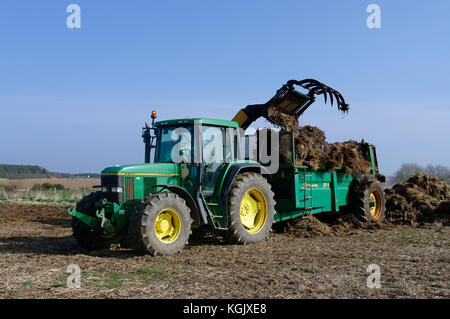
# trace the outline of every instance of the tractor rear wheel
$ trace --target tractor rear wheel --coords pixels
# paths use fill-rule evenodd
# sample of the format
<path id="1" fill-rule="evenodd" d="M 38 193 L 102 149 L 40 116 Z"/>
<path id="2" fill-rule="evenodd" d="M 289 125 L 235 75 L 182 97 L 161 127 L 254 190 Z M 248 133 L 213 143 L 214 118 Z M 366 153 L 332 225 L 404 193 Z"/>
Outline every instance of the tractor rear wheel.
<path id="1" fill-rule="evenodd" d="M 356 217 L 363 221 L 383 221 L 385 218 L 385 196 L 382 185 L 371 175 L 362 175 L 359 179 L 354 181 L 349 200 L 349 205 L 352 212 Z"/>
<path id="2" fill-rule="evenodd" d="M 226 234 L 227 239 L 233 243 L 243 244 L 259 242 L 265 240 L 268 236 L 274 221 L 275 206 L 274 195 L 268 182 L 262 175 L 255 173 L 243 173 L 238 176 L 233 183 L 229 193 L 229 227 Z"/>
<path id="3" fill-rule="evenodd" d="M 110 234 L 100 232 L 91 228 L 79 219 L 73 216 L 71 224 L 73 231 L 73 235 L 80 247 L 87 250 L 100 250 L 109 248 L 111 245 L 118 244 L 123 237 L 124 231 Z M 82 198 L 76 205 L 76 210 L 81 213 L 94 217 L 96 213 L 95 202 L 99 202 L 102 198 L 102 192 L 94 192 Z"/>
<path id="4" fill-rule="evenodd" d="M 190 210 L 183 199 L 175 193 L 167 192 L 160 193 L 151 195 L 144 199 L 142 203 L 138 204 L 130 216 L 127 240 L 128 245 L 141 252 L 147 252 L 153 255 L 172 255 L 181 251 L 188 242 L 188 238 L 192 232 L 191 229 L 192 219 L 190 215 Z"/>

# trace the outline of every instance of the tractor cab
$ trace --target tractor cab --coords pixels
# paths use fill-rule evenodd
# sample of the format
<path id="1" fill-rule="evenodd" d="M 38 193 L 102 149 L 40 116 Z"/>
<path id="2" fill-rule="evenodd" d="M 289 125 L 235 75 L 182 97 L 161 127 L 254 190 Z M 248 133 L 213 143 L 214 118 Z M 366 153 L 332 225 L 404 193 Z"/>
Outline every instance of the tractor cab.
<path id="1" fill-rule="evenodd" d="M 236 149 L 235 144 L 238 127 L 237 123 L 232 121 L 198 118 L 193 119 L 182 119 L 166 121 L 162 121 L 155 123 L 153 128 L 154 134 L 150 137 L 155 140 L 153 163 L 173 163 L 179 165 L 180 173 L 180 185 L 191 193 L 199 189 L 207 197 L 212 196 L 218 179 L 227 163 L 233 162 L 236 158 Z M 146 159 L 151 157 L 146 154 Z"/>

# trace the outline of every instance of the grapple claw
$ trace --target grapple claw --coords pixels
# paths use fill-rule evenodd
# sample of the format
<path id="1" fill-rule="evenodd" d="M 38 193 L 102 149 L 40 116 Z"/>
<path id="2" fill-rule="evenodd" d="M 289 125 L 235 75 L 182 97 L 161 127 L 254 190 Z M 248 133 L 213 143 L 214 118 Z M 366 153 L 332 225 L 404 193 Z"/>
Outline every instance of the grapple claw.
<path id="1" fill-rule="evenodd" d="M 264 104 L 250 105 L 240 110 L 233 119 L 234 121 L 238 122 L 239 126 L 244 129 L 248 128 L 250 124 L 263 115 L 266 118 L 269 108 L 275 108 L 276 110 L 286 114 L 294 115 L 298 117 L 315 101 L 315 95 L 323 95 L 324 97 L 325 103 L 327 103 L 327 94 L 329 95 L 331 105 L 332 107 L 335 101 L 338 109 L 343 112 L 348 112 L 349 108 L 343 97 L 339 92 L 316 80 L 312 79 L 305 79 L 300 81 L 294 80 L 290 80 L 278 90 L 274 96 L 269 101 Z M 300 86 L 308 91 L 308 93 L 304 94 L 294 89 L 295 85 Z"/>

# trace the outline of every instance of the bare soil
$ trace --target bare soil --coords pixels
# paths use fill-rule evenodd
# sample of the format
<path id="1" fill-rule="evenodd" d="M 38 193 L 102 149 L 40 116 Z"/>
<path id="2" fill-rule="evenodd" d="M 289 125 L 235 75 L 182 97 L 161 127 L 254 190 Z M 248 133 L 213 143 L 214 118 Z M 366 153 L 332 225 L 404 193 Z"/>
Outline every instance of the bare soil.
<path id="1" fill-rule="evenodd" d="M 387 223 L 362 226 L 350 216 L 331 217 L 326 215 L 298 222 L 305 228 L 318 229 L 317 222 L 323 229 L 314 233 L 306 230 L 307 237 L 295 232 L 272 233 L 267 242 L 249 245 L 227 245 L 221 237 L 206 230 L 196 231 L 184 251 L 176 256 L 158 257 L 137 254 L 130 250 L 120 249 L 91 252 L 82 251 L 73 239 L 69 216 L 65 213 L 68 206 L 41 204 L 15 204 L 1 203 L 0 208 L 0 298 L 227 298 L 450 298 L 450 253 L 450 228 L 439 223 L 425 223 L 420 228 Z M 381 289 L 367 289 L 367 267 L 371 264 L 379 264 L 381 271 Z M 80 265 L 82 281 L 80 289 L 66 287 L 67 271 L 68 264 Z"/>

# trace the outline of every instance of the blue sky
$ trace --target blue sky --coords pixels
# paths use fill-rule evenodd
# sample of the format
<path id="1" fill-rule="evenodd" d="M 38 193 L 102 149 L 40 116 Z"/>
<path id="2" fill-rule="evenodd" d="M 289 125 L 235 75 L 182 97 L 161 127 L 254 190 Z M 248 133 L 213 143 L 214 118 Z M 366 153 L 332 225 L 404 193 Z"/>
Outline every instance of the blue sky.
<path id="1" fill-rule="evenodd" d="M 376 145 L 381 171 L 389 176 L 404 162 L 450 165 L 450 93 L 449 86 L 450 64 L 450 1 L 431 2 L 398 0 L 382 1 L 256 1 L 157 1 L 45 0 L 41 1 L 1 0 L 0 8 L 0 163 L 41 165 L 52 171 L 69 172 L 97 172 L 109 165 L 142 162 L 144 145 L 140 136 L 141 125 L 149 118 L 152 109 L 157 109 L 159 119 L 183 117 L 209 117 L 231 119 L 243 105 L 266 102 L 288 79 L 314 78 L 340 91 L 351 106 L 350 112 L 343 116 L 319 99 L 301 120 L 303 124 L 315 125 L 323 129 L 331 142 L 362 138 Z M 81 6 L 81 29 L 68 29 L 66 8 L 71 2 Z M 371 2 L 381 6 L 381 29 L 368 29 L 366 8 Z M 261 119 L 254 126 L 265 126 Z"/>

